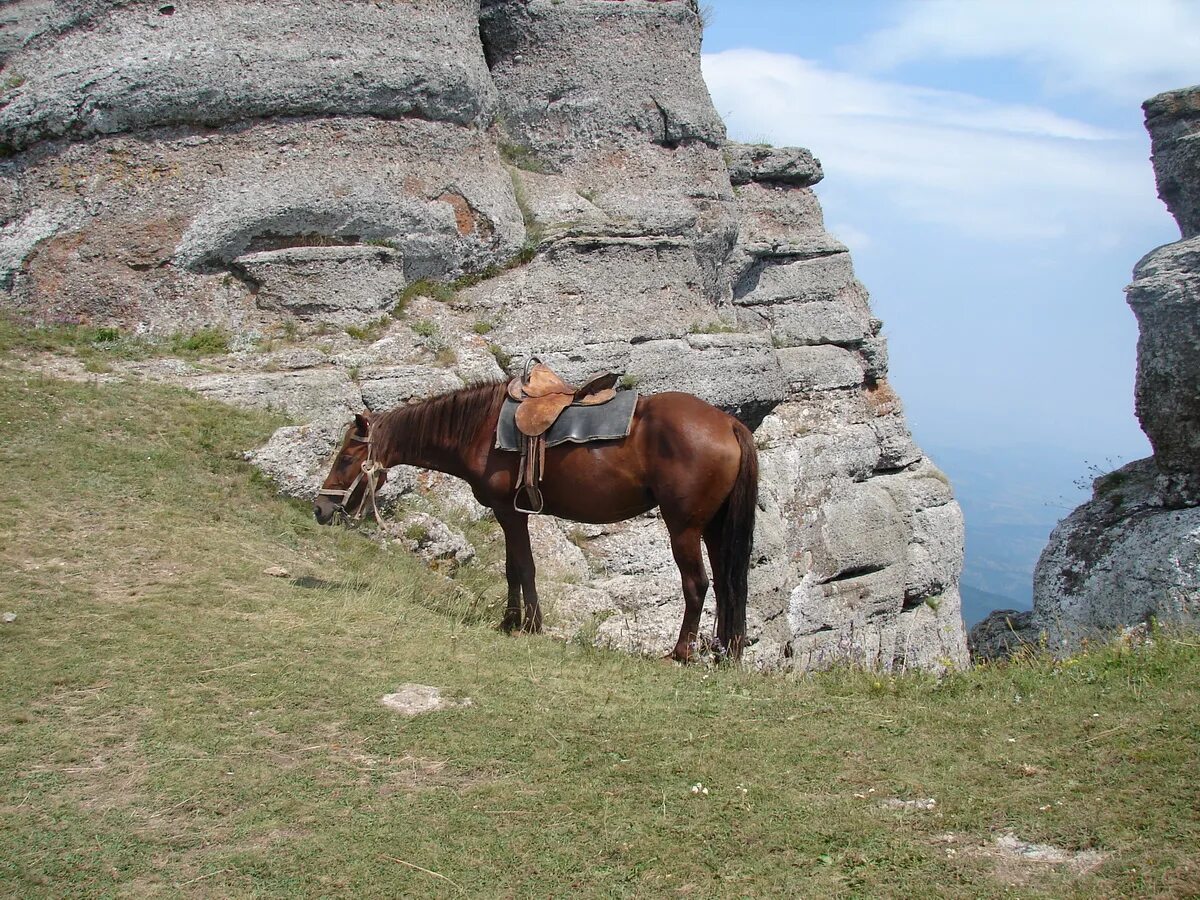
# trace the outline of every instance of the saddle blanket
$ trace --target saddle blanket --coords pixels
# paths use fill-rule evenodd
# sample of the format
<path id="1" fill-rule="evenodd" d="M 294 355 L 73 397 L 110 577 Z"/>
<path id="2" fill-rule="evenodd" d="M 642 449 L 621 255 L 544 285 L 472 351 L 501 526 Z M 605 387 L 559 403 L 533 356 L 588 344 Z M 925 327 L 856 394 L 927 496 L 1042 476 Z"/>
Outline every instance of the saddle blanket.
<path id="1" fill-rule="evenodd" d="M 628 436 L 638 397 L 637 391 L 619 391 L 613 399 L 606 403 L 594 406 L 574 405 L 565 408 L 546 433 L 546 447 L 552 447 L 564 443 L 585 443 L 593 441 L 619 439 Z M 510 398 L 505 400 L 498 422 L 495 447 L 500 450 L 519 451 L 522 437 L 515 424 L 515 414 L 519 404 Z"/>

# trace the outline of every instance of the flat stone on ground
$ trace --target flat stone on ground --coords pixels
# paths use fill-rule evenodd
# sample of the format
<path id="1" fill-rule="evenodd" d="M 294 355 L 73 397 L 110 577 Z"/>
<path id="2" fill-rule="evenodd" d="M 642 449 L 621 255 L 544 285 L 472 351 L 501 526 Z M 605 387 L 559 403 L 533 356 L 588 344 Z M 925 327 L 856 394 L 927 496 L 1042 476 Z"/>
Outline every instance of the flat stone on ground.
<path id="1" fill-rule="evenodd" d="M 384 696 L 380 699 L 382 705 L 402 714 L 411 716 L 423 713 L 443 710 L 468 707 L 474 705 L 470 698 L 451 698 L 443 696 L 440 689 L 436 687 L 410 683 L 399 685 L 395 692 Z"/>

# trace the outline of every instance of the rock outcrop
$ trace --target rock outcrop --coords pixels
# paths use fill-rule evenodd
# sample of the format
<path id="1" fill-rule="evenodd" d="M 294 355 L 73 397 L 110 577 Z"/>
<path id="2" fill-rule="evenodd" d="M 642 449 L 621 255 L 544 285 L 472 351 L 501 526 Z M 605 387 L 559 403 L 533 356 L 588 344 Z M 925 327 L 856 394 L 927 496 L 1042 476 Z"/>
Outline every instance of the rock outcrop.
<path id="1" fill-rule="evenodd" d="M 962 518 L 948 482 L 913 442 L 887 374 L 886 343 L 845 248 L 825 230 L 814 187 L 823 173 L 809 151 L 729 143 L 700 75 L 700 16 L 695 0 L 439 0 L 405 3 L 232 0 L 210 3 L 17 1 L 0 12 L 4 94 L 0 111 L 0 280 L 8 307 L 32 321 L 83 320 L 164 334 L 211 325 L 234 333 L 236 351 L 207 365 L 142 365 L 137 370 L 237 403 L 284 409 L 302 424 L 282 430 L 253 457 L 290 494 L 310 496 L 340 423 L 354 407 L 383 408 L 505 373 L 536 353 L 572 380 L 604 369 L 622 372 L 643 391 L 686 389 L 736 414 L 756 430 L 763 476 L 751 594 L 749 658 L 761 666 L 818 666 L 843 661 L 934 670 L 966 661 L 957 582 L 962 556 Z M 661 521 L 649 516 L 610 527 L 538 521 L 534 539 L 559 627 L 631 649 L 661 650 L 679 624 L 680 587 Z M 408 470 L 390 481 L 424 535 L 440 531 L 431 520 L 480 520 L 486 514 L 454 480 Z"/>
<path id="2" fill-rule="evenodd" d="M 1200 619 L 1200 235 L 1200 86 L 1159 95 L 1144 103 L 1160 196 L 1177 220 L 1184 239 L 1152 251 L 1138 263 L 1126 295 L 1140 326 L 1135 394 L 1137 415 L 1155 454 L 1095 480 L 1092 500 L 1077 509 L 1055 529 L 1035 569 L 1034 608 L 1025 636 L 1045 635 L 1051 647 L 1063 652 L 1076 648 L 1083 639 L 1108 637 L 1118 629 L 1154 618 L 1163 623 L 1196 624 Z"/>

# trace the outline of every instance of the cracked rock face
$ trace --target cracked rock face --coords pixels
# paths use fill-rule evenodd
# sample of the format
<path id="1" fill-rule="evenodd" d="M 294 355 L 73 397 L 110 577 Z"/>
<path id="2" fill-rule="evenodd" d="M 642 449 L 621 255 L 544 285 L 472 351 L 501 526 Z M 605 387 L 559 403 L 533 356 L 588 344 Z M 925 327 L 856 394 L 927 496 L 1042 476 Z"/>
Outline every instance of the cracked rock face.
<path id="1" fill-rule="evenodd" d="M 1046 635 L 1055 649 L 1069 653 L 1085 638 L 1110 638 L 1117 630 L 1154 618 L 1163 623 L 1194 625 L 1200 623 L 1200 393 L 1200 212 L 1200 87 L 1157 95 L 1143 104 L 1154 150 L 1153 160 L 1160 194 L 1180 226 L 1184 239 L 1152 251 L 1138 263 L 1126 297 L 1140 324 L 1135 395 L 1137 416 L 1155 454 L 1095 480 L 1092 498 L 1057 526 L 1036 567 L 1031 633 Z"/>
<path id="2" fill-rule="evenodd" d="M 1196 176 L 1200 168 L 1200 85 L 1161 94 L 1146 101 L 1143 106 L 1152 142 L 1153 163 L 1160 197 L 1177 221 L 1184 238 L 1200 235 L 1200 179 Z"/>
<path id="3" fill-rule="evenodd" d="M 32 320 L 79 320 L 165 334 L 216 325 L 233 333 L 238 352 L 200 365 L 130 364 L 130 373 L 172 381 L 228 402 L 282 410 L 295 419 L 252 457 L 290 495 L 309 497 L 352 410 L 393 406 L 513 372 L 536 353 L 574 382 L 606 369 L 620 372 L 642 392 L 685 390 L 737 415 L 755 429 L 763 474 L 751 582 L 749 660 L 764 667 L 828 665 L 842 661 L 937 670 L 966 661 L 958 588 L 962 551 L 961 514 L 946 480 L 915 445 L 887 376 L 886 342 L 845 247 L 827 233 L 814 187 L 823 173 L 808 150 L 730 144 L 701 79 L 699 11 L 694 0 L 447 0 L 396 4 L 232 0 L 212 4 L 19 0 L 0 11 L 0 52 L 8 77 L 0 116 L 0 281 L 5 306 Z M 662 652 L 678 630 L 682 593 L 661 519 L 653 514 L 608 527 L 539 520 L 533 528 L 543 586 L 562 632 L 637 651 Z M 398 466 L 388 477 L 392 499 L 411 506 L 408 537 L 454 535 L 430 559 L 469 558 L 453 523 L 487 516 L 460 481 Z"/>

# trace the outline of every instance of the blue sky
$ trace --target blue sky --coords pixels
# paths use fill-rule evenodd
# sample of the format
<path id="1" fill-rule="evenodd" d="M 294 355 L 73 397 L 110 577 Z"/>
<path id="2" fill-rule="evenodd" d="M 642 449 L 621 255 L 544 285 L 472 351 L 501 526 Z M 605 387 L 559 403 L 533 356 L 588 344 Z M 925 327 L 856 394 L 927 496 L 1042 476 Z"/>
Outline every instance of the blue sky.
<path id="1" fill-rule="evenodd" d="M 923 0 L 919 2 L 788 2 L 711 1 L 703 49 L 706 81 L 733 139 L 809 147 L 822 161 L 827 178 L 817 188 L 830 230 L 848 245 L 890 342 L 892 379 L 903 397 L 916 439 L 936 456 L 938 445 L 993 451 L 1011 446 L 1102 464 L 1146 456 L 1150 451 L 1133 414 L 1132 394 L 1137 328 L 1122 294 L 1135 262 L 1154 247 L 1180 238 L 1177 228 L 1156 196 L 1140 102 L 1155 93 L 1200 82 L 1200 3 L 1086 0 Z"/>

